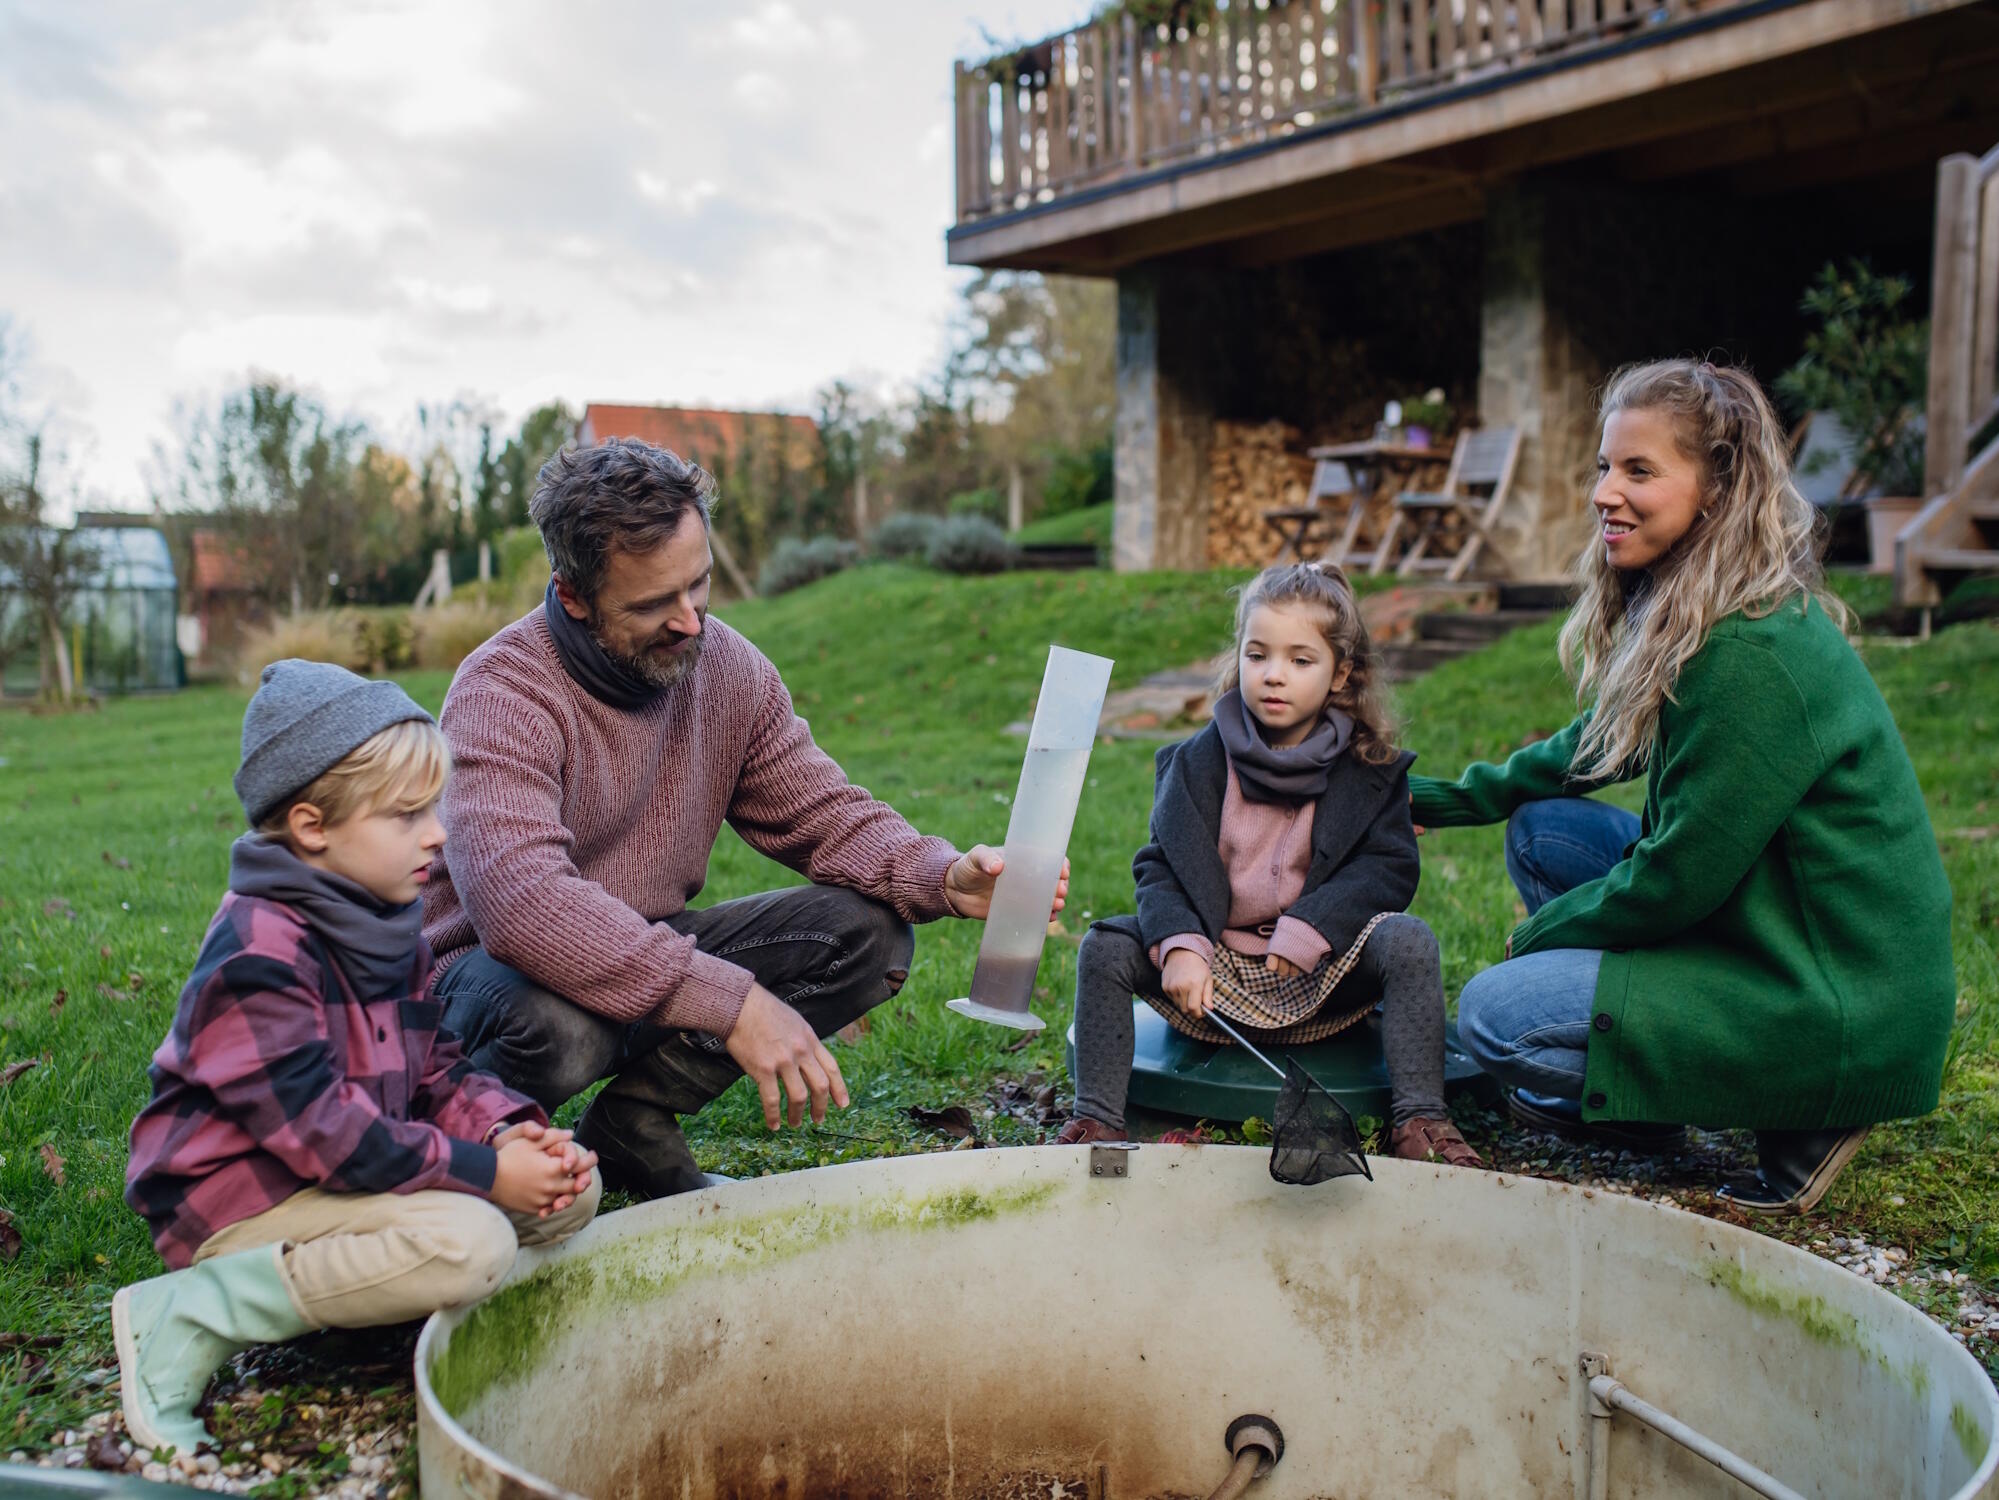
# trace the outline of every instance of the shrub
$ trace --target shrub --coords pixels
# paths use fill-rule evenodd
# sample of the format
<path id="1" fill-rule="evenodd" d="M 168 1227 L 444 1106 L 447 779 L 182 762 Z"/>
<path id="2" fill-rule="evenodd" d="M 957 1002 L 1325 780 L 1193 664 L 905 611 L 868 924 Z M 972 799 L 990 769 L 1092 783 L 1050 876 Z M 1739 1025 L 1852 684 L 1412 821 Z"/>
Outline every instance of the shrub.
<path id="1" fill-rule="evenodd" d="M 959 516 L 940 523 L 926 555 L 929 565 L 944 571 L 960 574 L 987 574 L 1006 570 L 1016 558 L 1016 549 L 1001 528 L 990 520 L 974 516 Z"/>
<path id="2" fill-rule="evenodd" d="M 1927 398 L 1929 327 L 1911 301 L 1911 284 L 1903 277 L 1876 275 L 1865 262 L 1852 261 L 1843 269 L 1829 262 L 1802 298 L 1801 308 L 1818 326 L 1806 334 L 1804 357 L 1777 378 L 1774 388 L 1797 415 L 1818 409 L 1833 412 L 1857 445 L 1852 459 L 1856 476 L 1892 496 L 1920 495 L 1924 476 L 1925 440 L 1920 418 Z"/>
<path id="3" fill-rule="evenodd" d="M 497 596 L 516 617 L 530 610 L 544 598 L 550 575 L 546 554 L 538 532 L 533 526 L 511 528 L 500 535 L 495 546 L 498 581 Z"/>
<path id="4" fill-rule="evenodd" d="M 905 512 L 888 516 L 874 528 L 868 539 L 868 550 L 876 557 L 888 560 L 922 559 L 926 557 L 941 524 L 937 517 L 917 512 Z"/>
<path id="5" fill-rule="evenodd" d="M 407 669 L 415 663 L 416 634 L 409 612 L 397 609 L 378 609 L 359 614 L 354 619 L 354 635 L 358 652 L 366 663 L 366 671 L 385 673 Z"/>
<path id="6" fill-rule="evenodd" d="M 860 549 L 856 544 L 829 537 L 818 537 L 806 541 L 790 538 L 780 541 L 759 570 L 757 588 L 760 595 L 769 596 L 790 591 L 847 568 L 859 559 Z"/>
<path id="7" fill-rule="evenodd" d="M 1114 465 L 1112 444 L 1107 438 L 1087 449 L 1058 449 L 1051 454 L 1048 470 L 1042 486 L 1042 517 L 1053 517 L 1111 501 L 1114 495 Z"/>
<path id="8" fill-rule="evenodd" d="M 539 532 L 532 526 L 521 526 L 508 529 L 500 534 L 494 543 L 495 561 L 499 576 L 511 580 L 524 571 L 547 571 L 547 557 Z"/>
<path id="9" fill-rule="evenodd" d="M 368 670 L 369 660 L 356 629 L 357 617 L 347 611 L 322 611 L 277 618 L 245 635 L 237 659 L 238 676 L 245 686 L 255 688 L 265 667 L 276 661 L 292 658 L 329 662 L 360 672 Z"/>
<path id="10" fill-rule="evenodd" d="M 1007 510 L 1006 499 L 997 489 L 982 488 L 953 495 L 947 505 L 948 515 L 981 517 L 997 523 L 1004 523 Z"/>
<path id="11" fill-rule="evenodd" d="M 453 670 L 469 655 L 500 629 L 517 616 L 515 611 L 500 605 L 482 605 L 469 601 L 455 602 L 423 611 L 413 617 L 413 664 L 424 669 Z"/>

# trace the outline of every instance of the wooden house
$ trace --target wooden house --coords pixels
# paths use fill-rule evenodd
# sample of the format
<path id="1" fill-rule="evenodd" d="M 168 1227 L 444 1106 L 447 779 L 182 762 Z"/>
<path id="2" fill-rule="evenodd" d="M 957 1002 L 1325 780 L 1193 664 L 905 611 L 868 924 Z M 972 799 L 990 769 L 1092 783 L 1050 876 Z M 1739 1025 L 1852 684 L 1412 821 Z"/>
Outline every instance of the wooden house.
<path id="1" fill-rule="evenodd" d="M 1001 59 L 955 67 L 956 220 L 946 239 L 952 263 L 1110 277 L 1118 283 L 1115 562 L 1125 568 L 1200 566 L 1217 423 L 1282 421 L 1320 439 L 1363 435 L 1387 399 L 1441 387 L 1462 416 L 1523 433 L 1510 520 L 1491 556 L 1517 575 L 1560 573 L 1587 534 L 1583 495 L 1594 456 L 1592 391 L 1621 362 L 1684 352 L 1742 361 L 1768 380 L 1800 353 L 1799 295 L 1826 261 L 1860 255 L 1948 298 L 1944 382 L 1961 391 L 1929 481 L 1936 494 L 1999 483 L 1999 459 L 1977 469 L 1978 420 L 1992 402 L 1999 201 L 1979 157 L 1999 142 L 1999 4 L 1986 0 L 1133 0 Z M 1963 551 L 1970 526 L 1961 501 L 1931 516 L 1922 546 Z"/>

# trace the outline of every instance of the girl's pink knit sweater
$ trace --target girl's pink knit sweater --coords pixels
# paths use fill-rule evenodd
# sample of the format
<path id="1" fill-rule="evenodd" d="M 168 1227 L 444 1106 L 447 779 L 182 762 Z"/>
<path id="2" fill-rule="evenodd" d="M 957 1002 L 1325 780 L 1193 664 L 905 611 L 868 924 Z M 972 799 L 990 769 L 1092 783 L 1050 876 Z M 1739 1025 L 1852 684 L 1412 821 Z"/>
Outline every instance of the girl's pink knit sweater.
<path id="1" fill-rule="evenodd" d="M 958 852 L 944 840 L 922 837 L 895 811 L 849 783 L 838 765 L 815 745 L 774 666 L 742 636 L 710 617 L 699 663 L 688 677 L 642 711 L 616 709 L 593 697 L 566 674 L 539 609 L 496 634 L 462 664 L 440 718 L 457 763 L 440 806 L 448 840 L 425 893 L 425 933 L 441 973 L 474 945 L 574 1003 L 608 1017 L 728 1034 L 753 981 L 748 971 L 697 948 L 663 923 L 699 895 L 717 834 L 725 819 L 750 846 L 821 883 L 858 889 L 915 922 L 945 915 L 944 876 Z"/>

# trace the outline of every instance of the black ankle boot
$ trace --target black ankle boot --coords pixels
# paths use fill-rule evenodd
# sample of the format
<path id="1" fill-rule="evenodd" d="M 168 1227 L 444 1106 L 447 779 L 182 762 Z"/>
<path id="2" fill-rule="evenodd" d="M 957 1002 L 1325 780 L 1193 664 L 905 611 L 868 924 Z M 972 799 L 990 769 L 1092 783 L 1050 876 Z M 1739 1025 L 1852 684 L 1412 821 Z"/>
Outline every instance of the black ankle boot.
<path id="1" fill-rule="evenodd" d="M 1760 1170 L 1753 1181 L 1740 1185 L 1723 1185 L 1716 1196 L 1754 1214 L 1789 1215 L 1806 1213 L 1815 1207 L 1859 1148 L 1872 1127 L 1864 1126 L 1811 1131 L 1756 1131 Z"/>
<path id="2" fill-rule="evenodd" d="M 577 1125 L 575 1143 L 596 1153 L 605 1189 L 624 1192 L 646 1201 L 710 1186 L 697 1163 L 674 1114 L 649 1102 L 608 1092 L 599 1093 Z"/>

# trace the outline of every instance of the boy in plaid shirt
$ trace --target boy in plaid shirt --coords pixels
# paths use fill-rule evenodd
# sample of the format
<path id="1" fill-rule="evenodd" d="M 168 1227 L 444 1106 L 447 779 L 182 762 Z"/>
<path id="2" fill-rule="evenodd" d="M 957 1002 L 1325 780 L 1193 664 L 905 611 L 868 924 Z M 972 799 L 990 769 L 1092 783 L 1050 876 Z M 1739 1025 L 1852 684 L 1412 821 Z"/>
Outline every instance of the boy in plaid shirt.
<path id="1" fill-rule="evenodd" d="M 478 1299 L 500 1284 L 521 1245 L 552 1243 L 587 1224 L 601 1195 L 590 1155 L 549 1125 L 539 1106 L 468 1064 L 425 990 L 431 957 L 421 938 L 420 890 L 445 835 L 434 809 L 451 764 L 438 727 L 400 688 L 326 664 L 293 660 L 270 665 L 247 711 L 236 787 L 254 831 L 233 845 L 229 885 L 150 1071 L 154 1096 L 133 1123 L 126 1201 L 147 1219 L 169 1274 L 119 1290 L 112 1305 L 127 1428 L 137 1443 L 191 1450 L 208 1436 L 193 1410 L 215 1368 L 240 1349 L 322 1328 L 391 1324 Z"/>

